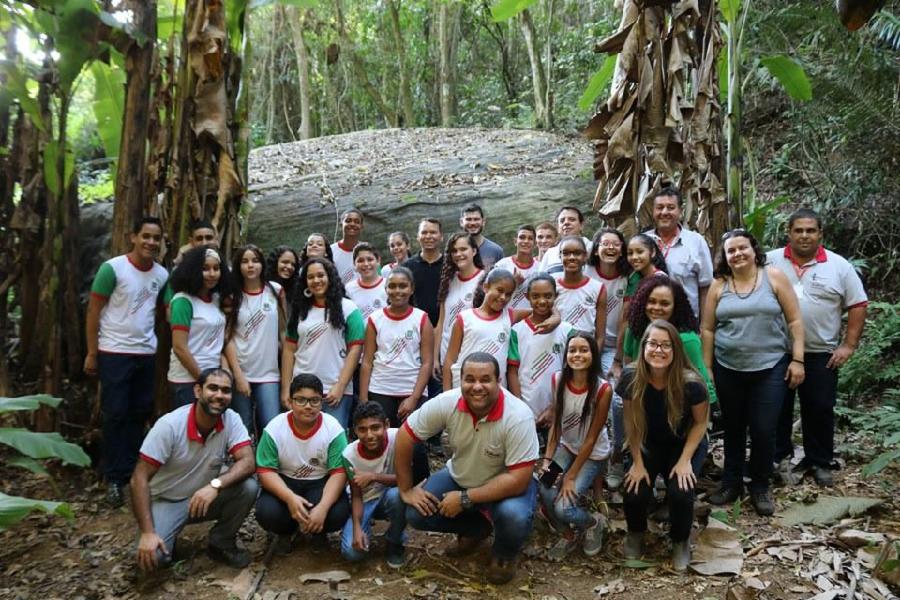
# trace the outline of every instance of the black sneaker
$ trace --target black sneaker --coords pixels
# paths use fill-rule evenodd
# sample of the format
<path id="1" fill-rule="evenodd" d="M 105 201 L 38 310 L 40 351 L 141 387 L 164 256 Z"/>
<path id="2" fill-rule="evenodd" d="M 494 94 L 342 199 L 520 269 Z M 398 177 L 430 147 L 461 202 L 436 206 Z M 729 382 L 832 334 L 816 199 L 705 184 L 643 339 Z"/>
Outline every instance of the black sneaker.
<path id="1" fill-rule="evenodd" d="M 742 494 L 741 488 L 736 486 L 727 486 L 723 485 L 719 489 L 708 497 L 709 502 L 715 505 L 731 504 L 740 498 Z"/>
<path id="2" fill-rule="evenodd" d="M 116 509 L 124 505 L 125 501 L 124 492 L 124 487 L 122 484 L 114 483 L 108 483 L 106 493 L 106 501 L 110 508 Z"/>
<path id="3" fill-rule="evenodd" d="M 249 565 L 251 561 L 250 553 L 236 546 L 229 548 L 223 548 L 212 545 L 208 545 L 207 551 L 210 558 L 215 561 L 237 569 L 241 569 Z"/>
<path id="4" fill-rule="evenodd" d="M 751 502 L 756 512 L 760 516 L 769 516 L 775 513 L 774 501 L 769 490 L 764 490 L 751 493 Z"/>
<path id="5" fill-rule="evenodd" d="M 833 475 L 831 469 L 823 467 L 815 466 L 813 469 L 813 476 L 818 486 L 823 487 L 833 487 Z"/>
<path id="6" fill-rule="evenodd" d="M 396 569 L 399 569 L 406 565 L 407 559 L 405 551 L 405 547 L 401 544 L 396 544 L 388 542 L 386 552 L 386 561 L 389 567 Z"/>

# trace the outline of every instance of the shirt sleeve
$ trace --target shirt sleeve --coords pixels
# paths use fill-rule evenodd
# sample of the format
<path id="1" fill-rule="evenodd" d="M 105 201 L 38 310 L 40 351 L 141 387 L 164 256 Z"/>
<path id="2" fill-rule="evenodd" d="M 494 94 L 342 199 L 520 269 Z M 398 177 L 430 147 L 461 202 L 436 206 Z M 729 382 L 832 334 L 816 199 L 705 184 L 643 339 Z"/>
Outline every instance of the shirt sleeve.
<path id="1" fill-rule="evenodd" d="M 634 372 L 633 367 L 629 366 L 624 369 L 616 387 L 616 392 L 624 401 L 632 399 L 630 389 Z"/>
<path id="2" fill-rule="evenodd" d="M 140 458 L 146 462 L 156 467 L 160 467 L 166 463 L 170 457 L 173 444 L 173 432 L 172 428 L 167 420 L 159 420 L 151 429 L 147 434 L 141 446 L 139 454 Z"/>
<path id="3" fill-rule="evenodd" d="M 116 278 L 115 271 L 109 263 L 105 262 L 99 268 L 92 284 L 91 290 L 91 294 L 108 299 L 112 294 L 116 285 Z"/>
<path id="4" fill-rule="evenodd" d="M 694 381 L 686 383 L 685 393 L 688 406 L 692 406 L 700 404 L 708 400 L 708 396 L 706 392 L 705 386 L 701 383 Z"/>
<path id="5" fill-rule="evenodd" d="M 847 309 L 867 302 L 868 298 L 861 280 L 855 270 L 849 262 L 845 262 L 842 276 L 844 289 L 843 300 L 843 308 Z"/>
<path id="6" fill-rule="evenodd" d="M 175 294 L 170 281 L 167 281 L 163 289 L 162 296 L 162 300 L 165 307 L 170 305 Z"/>
<path id="7" fill-rule="evenodd" d="M 173 330 L 179 329 L 189 331 L 193 314 L 193 306 L 189 299 L 182 296 L 173 299 L 170 304 L 171 312 L 171 326 Z"/>
<path id="8" fill-rule="evenodd" d="M 623 339 L 623 356 L 633 360 L 637 357 L 638 340 L 631 331 L 629 326 L 626 326 Z"/>
<path id="9" fill-rule="evenodd" d="M 427 401 L 418 409 L 411 414 L 404 423 L 404 427 L 417 441 L 426 440 L 439 433 L 446 427 L 447 417 L 445 406 L 451 399 L 445 393 Z"/>
<path id="10" fill-rule="evenodd" d="M 698 266 L 699 267 L 697 275 L 699 287 L 706 287 L 712 284 L 713 276 L 713 269 L 712 256 L 709 248 L 704 238 L 701 235 L 697 242 Z"/>
<path id="11" fill-rule="evenodd" d="M 277 472 L 280 468 L 278 448 L 274 440 L 270 435 L 269 432 L 264 430 L 257 447 L 256 457 L 257 467 L 257 471 L 273 471 Z"/>
<path id="12" fill-rule="evenodd" d="M 228 410 L 225 414 L 228 437 L 227 442 L 228 452 L 233 455 L 238 450 L 243 447 L 251 445 L 250 437 L 245 425 L 237 413 Z"/>
<path id="13" fill-rule="evenodd" d="M 343 452 L 348 444 L 346 434 L 342 431 L 329 443 L 328 450 L 327 467 L 330 472 L 344 471 L 344 463 Z"/>
<path id="14" fill-rule="evenodd" d="M 506 453 L 505 464 L 507 468 L 516 468 L 526 466 L 536 461 L 539 455 L 539 444 L 533 419 L 523 419 L 509 427 L 506 436 Z"/>
<path id="15" fill-rule="evenodd" d="M 510 332 L 510 337 L 508 351 L 508 364 L 511 365 L 518 366 L 520 362 L 520 357 L 518 345 L 518 338 L 516 330 L 512 329 Z"/>
<path id="16" fill-rule="evenodd" d="M 347 457 L 347 450 L 342 455 L 341 459 L 342 461 L 342 466 L 349 480 L 352 481 L 355 476 L 355 470 L 351 461 Z M 347 447 L 350 448 L 350 446 Z"/>
<path id="17" fill-rule="evenodd" d="M 637 289 L 638 285 L 640 281 L 640 275 L 637 273 L 633 273 L 628 276 L 624 296 L 626 299 L 630 299 L 635 293 Z"/>
<path id="18" fill-rule="evenodd" d="M 365 336 L 365 323 L 363 319 L 361 311 L 357 308 L 348 315 L 346 320 L 345 337 L 345 341 L 348 347 L 354 345 L 363 343 Z"/>
<path id="19" fill-rule="evenodd" d="M 697 370 L 700 374 L 707 388 L 710 403 L 715 403 L 717 399 L 715 388 L 711 381 L 702 356 L 702 344 L 698 336 L 693 333 L 686 337 L 682 337 L 686 355 L 689 361 Z"/>

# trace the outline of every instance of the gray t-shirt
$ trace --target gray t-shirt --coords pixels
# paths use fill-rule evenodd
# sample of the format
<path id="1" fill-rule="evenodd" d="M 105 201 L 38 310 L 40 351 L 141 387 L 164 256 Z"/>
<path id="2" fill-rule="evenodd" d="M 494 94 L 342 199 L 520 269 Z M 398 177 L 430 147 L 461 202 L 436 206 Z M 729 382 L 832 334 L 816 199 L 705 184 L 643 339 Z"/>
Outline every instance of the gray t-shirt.
<path id="1" fill-rule="evenodd" d="M 479 247 L 479 254 L 484 264 L 484 267 L 487 272 L 493 265 L 505 256 L 503 248 L 499 245 L 486 237 L 483 237 L 482 243 Z"/>

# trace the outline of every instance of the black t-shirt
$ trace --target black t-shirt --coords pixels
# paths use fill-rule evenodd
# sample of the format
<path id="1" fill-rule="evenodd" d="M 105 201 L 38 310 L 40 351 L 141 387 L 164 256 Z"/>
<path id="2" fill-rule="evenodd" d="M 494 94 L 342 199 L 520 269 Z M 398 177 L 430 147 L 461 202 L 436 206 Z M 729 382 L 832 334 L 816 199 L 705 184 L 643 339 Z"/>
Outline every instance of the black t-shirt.
<path id="1" fill-rule="evenodd" d="M 707 392 L 704 383 L 691 381 L 686 383 L 683 415 L 677 431 L 673 432 L 668 423 L 666 405 L 665 390 L 658 390 L 648 383 L 644 395 L 644 406 L 646 421 L 646 445 L 656 447 L 682 446 L 685 442 L 687 431 L 693 422 L 691 407 L 708 400 Z M 626 402 L 631 401 L 631 393 L 629 389 L 634 375 L 634 368 L 629 368 L 624 370 L 616 388 L 616 392 Z"/>
<path id="2" fill-rule="evenodd" d="M 443 253 L 434 263 L 429 263 L 422 258 L 420 253 L 403 263 L 402 266 L 410 269 L 414 275 L 415 291 L 413 297 L 415 306 L 427 313 L 433 326 L 437 324 L 439 317 L 438 293 L 441 273 L 444 261 Z"/>

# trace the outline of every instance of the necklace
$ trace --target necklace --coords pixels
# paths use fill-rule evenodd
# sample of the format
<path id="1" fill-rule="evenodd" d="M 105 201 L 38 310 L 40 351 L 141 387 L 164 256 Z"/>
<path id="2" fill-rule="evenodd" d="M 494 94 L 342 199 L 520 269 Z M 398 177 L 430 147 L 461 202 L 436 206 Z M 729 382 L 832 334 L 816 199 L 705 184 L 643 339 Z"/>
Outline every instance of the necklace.
<path id="1" fill-rule="evenodd" d="M 757 287 L 759 275 L 759 271 L 758 266 L 755 271 L 752 284 L 749 290 L 745 293 L 739 292 L 737 286 L 737 281 L 732 274 L 732 279 L 734 287 L 734 293 L 738 298 L 742 300 L 748 298 L 754 292 Z"/>

